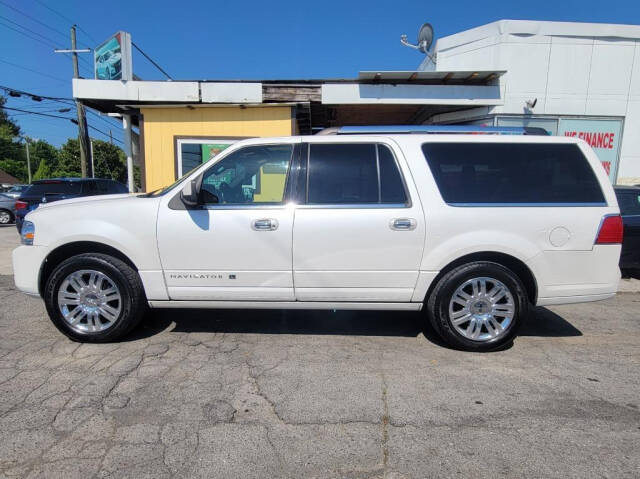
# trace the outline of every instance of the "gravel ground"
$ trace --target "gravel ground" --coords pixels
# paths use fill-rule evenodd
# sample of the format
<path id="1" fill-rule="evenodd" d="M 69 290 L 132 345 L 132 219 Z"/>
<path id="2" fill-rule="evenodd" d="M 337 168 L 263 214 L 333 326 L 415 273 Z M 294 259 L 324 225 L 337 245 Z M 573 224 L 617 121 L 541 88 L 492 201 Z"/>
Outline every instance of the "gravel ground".
<path id="1" fill-rule="evenodd" d="M 640 294 L 625 293 L 605 302 L 537 309 L 512 347 L 492 354 L 463 353 L 446 348 L 422 325 L 422 314 L 412 313 L 166 310 L 152 312 L 130 338 L 117 344 L 83 345 L 66 340 L 48 321 L 41 301 L 15 292 L 11 275 L 0 275 L 0 477 L 219 477 L 223 478 L 280 477 L 412 478 L 437 477 L 638 477 L 640 473 L 640 313 Z"/>

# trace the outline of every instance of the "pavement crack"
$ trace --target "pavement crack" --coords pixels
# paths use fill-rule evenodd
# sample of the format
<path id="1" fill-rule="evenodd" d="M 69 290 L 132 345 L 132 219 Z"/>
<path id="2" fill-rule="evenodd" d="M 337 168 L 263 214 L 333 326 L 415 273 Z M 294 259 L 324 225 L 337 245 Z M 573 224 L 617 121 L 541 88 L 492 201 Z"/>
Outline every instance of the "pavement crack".
<path id="1" fill-rule="evenodd" d="M 389 436 L 388 428 L 389 426 L 389 410 L 387 398 L 387 386 L 385 374 L 381 370 L 382 388 L 382 395 L 383 413 L 381 425 L 382 433 L 382 445 L 383 467 L 383 476 L 386 476 L 388 466 L 389 456 L 388 442 Z"/>

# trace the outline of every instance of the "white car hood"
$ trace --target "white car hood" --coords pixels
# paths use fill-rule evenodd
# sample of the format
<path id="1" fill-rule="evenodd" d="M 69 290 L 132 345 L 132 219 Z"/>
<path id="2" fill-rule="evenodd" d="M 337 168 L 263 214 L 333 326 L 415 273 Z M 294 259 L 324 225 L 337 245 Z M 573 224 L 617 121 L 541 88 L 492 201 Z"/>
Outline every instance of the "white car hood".
<path id="1" fill-rule="evenodd" d="M 105 195 L 91 196 L 81 197 L 69 199 L 54 201 L 46 203 L 40 203 L 37 209 L 50 208 L 60 206 L 71 205 L 69 204 L 88 203 L 98 201 L 110 201 L 119 200 L 124 198 L 128 198 L 136 196 L 136 194 L 124 193 L 126 194 L 117 194 Z"/>

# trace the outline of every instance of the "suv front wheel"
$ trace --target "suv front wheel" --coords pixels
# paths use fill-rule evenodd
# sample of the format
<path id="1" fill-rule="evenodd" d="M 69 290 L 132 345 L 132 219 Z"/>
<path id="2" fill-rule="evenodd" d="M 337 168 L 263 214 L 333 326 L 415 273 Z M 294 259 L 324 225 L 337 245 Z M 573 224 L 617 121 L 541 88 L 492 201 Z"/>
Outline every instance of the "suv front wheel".
<path id="1" fill-rule="evenodd" d="M 90 253 L 77 255 L 67 259 L 57 266 L 47 280 L 44 291 L 44 298 L 48 314 L 56 327 L 71 339 L 82 342 L 106 342 L 115 340 L 125 335 L 138 324 L 146 308 L 146 301 L 142 284 L 138 274 L 131 266 L 117 258 L 104 254 Z"/>
<path id="2" fill-rule="evenodd" d="M 427 302 L 427 312 L 431 323 L 435 330 L 447 343 L 459 349 L 474 351 L 489 351 L 498 349 L 512 341 L 528 314 L 529 303 L 525 289 L 519 278 L 509 269 L 497 263 L 479 261 L 460 266 L 447 273 L 438 281 Z"/>

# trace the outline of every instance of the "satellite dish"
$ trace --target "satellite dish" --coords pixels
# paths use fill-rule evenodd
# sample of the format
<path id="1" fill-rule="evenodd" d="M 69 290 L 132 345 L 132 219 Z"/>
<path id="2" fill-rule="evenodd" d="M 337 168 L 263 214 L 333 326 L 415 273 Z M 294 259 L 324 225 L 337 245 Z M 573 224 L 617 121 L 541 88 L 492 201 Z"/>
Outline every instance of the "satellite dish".
<path id="1" fill-rule="evenodd" d="M 428 55 L 431 57 L 429 53 L 429 49 L 432 45 L 434 37 L 434 33 L 433 28 L 430 23 L 424 23 L 420 28 L 418 34 L 418 41 L 417 45 L 409 43 L 407 39 L 407 35 L 401 35 L 401 43 L 406 46 L 416 49 L 423 53 Z"/>
<path id="2" fill-rule="evenodd" d="M 430 23 L 425 23 L 419 28 L 418 39 L 418 49 L 423 53 L 427 53 L 432 44 L 434 36 L 433 28 Z"/>

